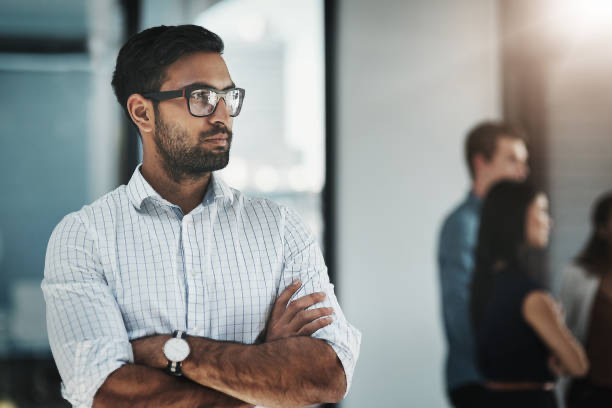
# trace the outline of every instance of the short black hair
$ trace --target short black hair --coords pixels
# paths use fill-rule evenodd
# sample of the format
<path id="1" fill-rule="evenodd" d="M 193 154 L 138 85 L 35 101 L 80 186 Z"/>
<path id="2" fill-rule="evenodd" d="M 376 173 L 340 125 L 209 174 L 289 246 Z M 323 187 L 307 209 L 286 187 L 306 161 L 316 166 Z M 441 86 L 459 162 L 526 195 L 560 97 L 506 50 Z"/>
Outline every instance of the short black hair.
<path id="1" fill-rule="evenodd" d="M 497 146 L 497 141 L 501 138 L 511 138 L 521 140 L 526 144 L 527 138 L 524 132 L 520 128 L 504 122 L 498 121 L 486 121 L 477 125 L 468 132 L 465 143 L 465 158 L 472 180 L 475 176 L 473 162 L 475 155 L 480 153 L 486 160 L 490 160 L 494 156 Z"/>
<path id="2" fill-rule="evenodd" d="M 131 37 L 123 46 L 118 55 L 111 84 L 117 99 L 123 110 L 131 120 L 127 108 L 127 100 L 133 94 L 139 94 L 159 91 L 166 77 L 167 68 L 182 57 L 197 52 L 209 52 L 222 54 L 224 49 L 224 43 L 218 35 L 200 26 L 193 25 L 165 26 L 161 25 L 147 29 Z"/>

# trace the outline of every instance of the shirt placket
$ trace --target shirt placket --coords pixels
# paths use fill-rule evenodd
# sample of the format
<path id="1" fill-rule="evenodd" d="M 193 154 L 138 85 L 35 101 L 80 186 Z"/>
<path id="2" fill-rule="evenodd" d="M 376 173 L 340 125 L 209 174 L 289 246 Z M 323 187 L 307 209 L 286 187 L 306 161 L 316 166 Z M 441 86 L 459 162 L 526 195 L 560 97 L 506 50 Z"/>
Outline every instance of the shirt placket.
<path id="1" fill-rule="evenodd" d="M 185 270 L 186 294 L 186 324 L 188 329 L 195 334 L 199 334 L 202 329 L 203 316 L 198 316 L 203 314 L 204 294 L 201 281 L 203 275 L 199 269 L 201 250 L 198 246 L 194 217 L 199 216 L 190 213 L 183 217 L 182 224 L 181 238 L 183 242 L 183 251 Z"/>

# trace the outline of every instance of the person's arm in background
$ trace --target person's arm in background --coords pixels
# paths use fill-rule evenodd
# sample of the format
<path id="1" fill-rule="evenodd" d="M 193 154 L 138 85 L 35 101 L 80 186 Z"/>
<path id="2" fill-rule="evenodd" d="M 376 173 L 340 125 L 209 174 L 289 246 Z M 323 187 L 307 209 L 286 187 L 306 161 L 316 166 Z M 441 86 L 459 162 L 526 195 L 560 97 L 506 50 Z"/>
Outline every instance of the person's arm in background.
<path id="1" fill-rule="evenodd" d="M 215 341 L 203 338 L 187 337 L 192 351 L 182 365 L 182 371 L 187 378 L 253 404 L 272 407 L 303 406 L 326 402 L 337 402 L 347 393 L 359 349 L 360 335 L 345 319 L 335 297 L 320 251 L 314 240 L 295 213 L 287 211 L 284 220 L 285 241 L 283 248 L 285 263 L 279 291 L 283 291 L 297 280 L 303 282 L 302 287 L 293 295 L 293 299 L 300 297 L 304 299 L 317 292 L 325 292 L 325 298 L 321 300 L 321 308 L 330 307 L 334 312 L 334 319 L 330 324 L 317 330 L 311 337 L 291 337 L 256 345 L 248 345 Z M 162 368 L 167 364 L 161 352 L 161 345 L 167 340 L 168 336 L 152 336 L 135 345 L 135 360 L 151 367 Z M 294 315 L 305 307 L 299 298 L 287 308 L 288 315 Z"/>
<path id="2" fill-rule="evenodd" d="M 525 319 L 549 348 L 553 356 L 553 370 L 565 372 L 572 376 L 583 376 L 588 372 L 589 364 L 584 349 L 571 333 L 564 323 L 561 308 L 552 296 L 546 292 L 538 290 L 528 294 L 523 302 L 522 312 Z M 555 368 L 557 364 L 561 370 Z"/>
<path id="3" fill-rule="evenodd" d="M 474 352 L 473 333 L 470 310 L 469 311 L 471 279 L 474 266 L 474 259 L 473 250 L 477 232 L 475 226 L 455 213 L 445 221 L 440 234 L 438 261 L 440 277 L 442 304 L 445 332 L 449 343 L 454 351 L 458 351 L 463 355 L 470 355 Z"/>

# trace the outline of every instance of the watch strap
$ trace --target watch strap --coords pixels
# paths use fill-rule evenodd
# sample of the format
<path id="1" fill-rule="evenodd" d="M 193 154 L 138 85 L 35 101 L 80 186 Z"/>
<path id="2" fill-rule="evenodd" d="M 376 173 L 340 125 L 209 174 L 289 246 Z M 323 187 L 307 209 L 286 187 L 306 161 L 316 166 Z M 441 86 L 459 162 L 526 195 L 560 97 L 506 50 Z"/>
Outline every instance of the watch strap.
<path id="1" fill-rule="evenodd" d="M 165 370 L 166 373 L 173 376 L 182 376 L 181 362 L 177 362 L 168 360 L 168 364 Z"/>

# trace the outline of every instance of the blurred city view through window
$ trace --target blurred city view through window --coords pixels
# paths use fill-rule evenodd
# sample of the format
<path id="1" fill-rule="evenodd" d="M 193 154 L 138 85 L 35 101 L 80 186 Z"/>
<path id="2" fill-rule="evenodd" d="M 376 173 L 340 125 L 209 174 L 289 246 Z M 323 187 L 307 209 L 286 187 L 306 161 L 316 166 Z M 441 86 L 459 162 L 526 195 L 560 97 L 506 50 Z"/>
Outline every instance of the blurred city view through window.
<path id="1" fill-rule="evenodd" d="M 258 1 L 236 0 L 220 2 L 195 18 L 194 23 L 201 25 L 220 35 L 225 43 L 224 55 L 233 80 L 237 85 L 246 89 L 246 98 L 241 114 L 235 121 L 231 157 L 228 167 L 217 173 L 231 186 L 253 196 L 264 196 L 288 205 L 297 210 L 311 228 L 322 245 L 321 193 L 325 177 L 325 126 L 323 5 L 321 1 L 289 2 L 278 0 L 264 0 Z"/>
<path id="2" fill-rule="evenodd" d="M 0 5 L 0 84 L 7 97 L 0 112 L 0 283 L 0 405 L 11 402 L 21 406 L 65 406 L 59 395 L 59 379 L 52 360 L 47 337 L 44 302 L 41 289 L 47 243 L 53 229 L 65 214 L 78 210 L 119 185 L 122 176 L 121 163 L 126 160 L 125 139 L 137 137 L 123 128 L 121 111 L 113 96 L 110 81 L 117 53 L 123 42 L 127 18 L 124 3 L 113 0 L 80 1 L 10 0 Z M 227 183 L 251 196 L 264 196 L 297 209 L 322 245 L 321 193 L 325 177 L 323 1 L 287 2 L 276 0 L 236 1 L 211 1 L 208 9 L 204 3 L 142 0 L 138 31 L 153 25 L 189 23 L 199 24 L 219 34 L 226 44 L 225 58 L 236 85 L 246 89 L 246 100 L 240 116 L 236 118 L 230 165 L 218 173 Z M 189 5 L 194 6 L 199 12 L 189 15 Z"/>
<path id="3" fill-rule="evenodd" d="M 43 276 L 46 246 L 53 227 L 68 213 L 79 209 L 108 190 L 99 192 L 91 186 L 97 179 L 110 177 L 91 164 L 93 146 L 91 123 L 98 123 L 103 111 L 119 107 L 98 106 L 100 99 L 96 94 L 91 50 L 82 53 L 54 54 L 0 53 L 0 84 L 16 100 L 0 111 L 2 137 L 0 155 L 3 196 L 0 205 L 0 354 L 47 355 L 49 351 L 40 282 Z M 225 57 L 233 80 L 247 91 L 243 110 L 235 122 L 230 164 L 218 174 L 230 185 L 252 196 L 264 196 L 288 205 L 300 213 L 320 241 L 322 232 L 321 193 L 325 177 L 324 156 L 324 84 L 323 15 L 322 2 L 306 2 L 285 6 L 282 1 L 221 1 L 192 21 L 219 33 L 226 45 Z M 87 7 L 73 2 L 83 23 L 65 34 L 57 27 L 46 27 L 60 38 L 85 38 L 89 35 L 86 21 Z M 109 78 L 104 78 L 103 85 L 111 93 Z M 118 136 L 105 134 L 106 143 Z M 118 158 L 108 158 L 109 163 L 118 163 Z M 106 98 L 104 102 L 117 103 Z"/>

